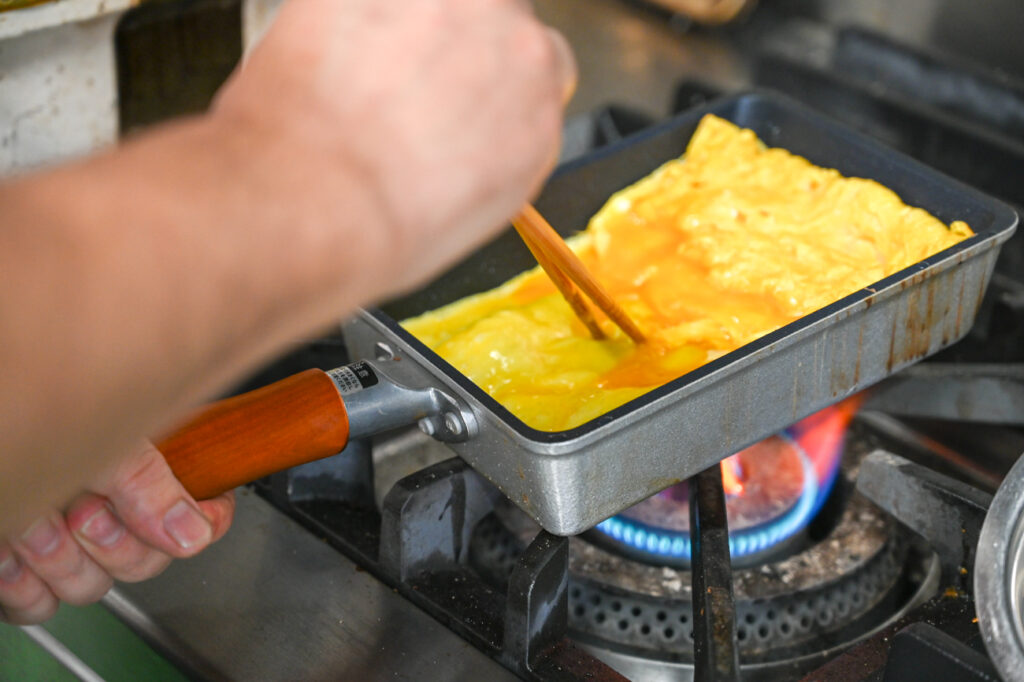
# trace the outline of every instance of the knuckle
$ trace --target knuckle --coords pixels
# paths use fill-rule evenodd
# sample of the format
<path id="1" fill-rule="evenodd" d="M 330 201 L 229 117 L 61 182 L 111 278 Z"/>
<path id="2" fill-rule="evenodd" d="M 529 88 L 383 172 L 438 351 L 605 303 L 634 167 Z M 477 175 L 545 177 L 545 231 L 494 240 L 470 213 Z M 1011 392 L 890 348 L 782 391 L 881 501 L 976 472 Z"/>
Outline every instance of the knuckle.
<path id="1" fill-rule="evenodd" d="M 59 601 L 47 591 L 43 591 L 34 601 L 22 606 L 17 606 L 6 603 L 1 604 L 3 619 L 13 625 L 30 625 L 44 622 L 54 616 L 59 606 Z"/>
<path id="2" fill-rule="evenodd" d="M 557 67 L 558 54 L 549 34 L 539 23 L 531 21 L 525 23 L 515 36 L 515 53 L 517 58 L 533 72 L 554 73 Z"/>
<path id="3" fill-rule="evenodd" d="M 80 549 L 75 555 L 46 571 L 37 571 L 51 592 L 62 600 L 74 605 L 84 605 L 97 601 L 112 587 L 112 579 L 108 572 L 88 558 Z"/>
<path id="4" fill-rule="evenodd" d="M 138 582 L 149 578 L 150 558 L 148 552 L 141 556 L 137 557 L 131 562 L 127 562 L 115 567 L 111 567 L 110 569 L 117 579 L 126 582 Z"/>
<path id="5" fill-rule="evenodd" d="M 132 463 L 131 467 L 121 471 L 117 485 L 124 495 L 139 495 L 157 486 L 163 485 L 167 481 L 169 472 L 166 464 L 159 452 L 154 449 L 149 449 Z"/>
<path id="6" fill-rule="evenodd" d="M 172 557 L 160 552 L 152 551 L 131 564 L 120 568 L 115 575 L 118 580 L 131 583 L 144 581 L 157 576 L 167 568 L 172 561 Z"/>
<path id="7" fill-rule="evenodd" d="M 102 598 L 110 589 L 113 585 L 113 580 L 111 576 L 103 572 L 92 578 L 85 584 L 78 586 L 75 590 L 61 596 L 66 603 L 76 606 L 83 606 L 94 603 Z"/>
<path id="8" fill-rule="evenodd" d="M 53 595 L 45 594 L 28 612 L 31 623 L 40 623 L 51 619 L 57 612 L 60 603 Z"/>
<path id="9" fill-rule="evenodd" d="M 0 592 L 0 604 L 11 610 L 23 610 L 30 607 L 46 593 L 47 589 L 42 581 L 31 570 L 26 568 L 16 582 L 2 585 Z"/>
<path id="10" fill-rule="evenodd" d="M 60 558 L 50 562 L 38 562 L 33 566 L 37 573 L 50 587 L 56 590 L 61 590 L 66 586 L 74 584 L 89 567 L 88 561 L 83 551 L 75 543 L 68 543 L 74 546 Z"/>

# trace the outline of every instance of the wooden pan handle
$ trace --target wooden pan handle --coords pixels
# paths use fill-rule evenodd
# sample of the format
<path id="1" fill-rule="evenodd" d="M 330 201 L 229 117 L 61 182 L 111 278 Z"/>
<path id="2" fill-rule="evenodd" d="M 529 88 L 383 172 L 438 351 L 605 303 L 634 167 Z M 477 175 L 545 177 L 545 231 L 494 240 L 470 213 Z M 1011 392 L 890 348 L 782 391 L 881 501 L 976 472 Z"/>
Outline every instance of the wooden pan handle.
<path id="1" fill-rule="evenodd" d="M 346 408 L 338 389 L 328 374 L 318 369 L 310 369 L 259 389 L 214 403 L 204 408 L 176 431 L 156 444 L 174 473 L 191 495 L 197 499 L 207 499 L 243 484 L 284 469 L 338 453 L 345 447 L 349 434 L 349 422 Z"/>

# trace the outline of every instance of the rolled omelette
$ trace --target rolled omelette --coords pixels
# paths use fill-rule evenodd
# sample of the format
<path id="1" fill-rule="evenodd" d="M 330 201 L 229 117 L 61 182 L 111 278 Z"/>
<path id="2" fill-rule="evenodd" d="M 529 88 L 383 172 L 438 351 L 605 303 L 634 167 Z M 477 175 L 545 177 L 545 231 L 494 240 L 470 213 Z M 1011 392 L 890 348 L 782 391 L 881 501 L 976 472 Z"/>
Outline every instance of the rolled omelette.
<path id="1" fill-rule="evenodd" d="M 402 322 L 404 327 L 528 425 L 543 431 L 562 431 L 578 426 L 745 344 L 973 235 L 967 224 L 958 220 L 948 226 L 922 209 L 908 206 L 892 191 L 872 180 L 845 177 L 782 149 L 765 147 L 753 132 L 709 114 L 702 119 L 683 156 L 666 163 L 645 178 L 613 195 L 584 230 L 567 241 L 587 267 L 649 339 L 637 346 L 595 308 L 608 339 L 594 341 L 539 266 L 497 287 Z"/>

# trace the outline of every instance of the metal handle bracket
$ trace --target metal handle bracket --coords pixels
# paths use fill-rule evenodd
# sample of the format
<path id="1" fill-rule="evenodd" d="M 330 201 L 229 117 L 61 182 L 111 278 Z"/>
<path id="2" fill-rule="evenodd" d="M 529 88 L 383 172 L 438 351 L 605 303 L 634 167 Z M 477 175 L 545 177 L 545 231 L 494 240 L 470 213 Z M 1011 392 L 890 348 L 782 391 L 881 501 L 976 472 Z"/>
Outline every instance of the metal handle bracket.
<path id="1" fill-rule="evenodd" d="M 368 361 L 360 361 L 328 372 L 344 399 L 349 418 L 350 438 L 363 438 L 411 424 L 418 424 L 420 429 L 437 440 L 445 442 L 464 442 L 477 435 L 479 429 L 474 414 L 454 398 L 438 388 L 412 389 L 395 382 L 379 366 Z"/>

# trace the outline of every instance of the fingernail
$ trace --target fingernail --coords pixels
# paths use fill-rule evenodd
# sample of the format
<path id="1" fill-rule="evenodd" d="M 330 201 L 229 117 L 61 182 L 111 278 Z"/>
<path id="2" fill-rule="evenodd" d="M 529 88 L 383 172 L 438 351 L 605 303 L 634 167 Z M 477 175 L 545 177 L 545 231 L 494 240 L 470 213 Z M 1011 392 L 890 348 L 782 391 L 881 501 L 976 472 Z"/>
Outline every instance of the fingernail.
<path id="1" fill-rule="evenodd" d="M 79 532 L 87 539 L 94 544 L 103 547 L 112 546 L 122 538 L 125 532 L 123 524 L 116 518 L 108 507 L 104 505 L 99 508 L 82 526 Z"/>
<path id="2" fill-rule="evenodd" d="M 12 552 L 8 556 L 0 560 L 0 581 L 8 583 L 13 583 L 21 576 L 22 570 L 21 565 L 16 556 Z"/>
<path id="3" fill-rule="evenodd" d="M 35 554 L 39 556 L 46 556 L 56 550 L 60 542 L 60 535 L 55 525 L 47 518 L 43 517 L 34 522 L 23 534 L 21 538 L 23 544 Z"/>
<path id="4" fill-rule="evenodd" d="M 186 550 L 207 544 L 212 536 L 212 529 L 209 523 L 202 514 L 182 498 L 166 514 L 164 518 L 164 525 L 165 529 L 181 548 Z"/>

